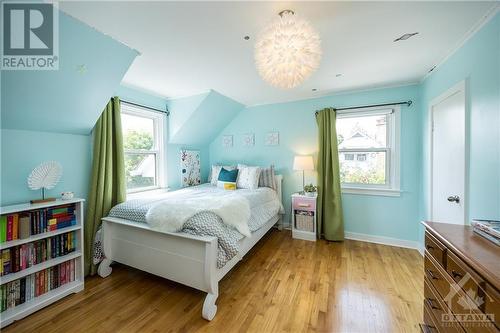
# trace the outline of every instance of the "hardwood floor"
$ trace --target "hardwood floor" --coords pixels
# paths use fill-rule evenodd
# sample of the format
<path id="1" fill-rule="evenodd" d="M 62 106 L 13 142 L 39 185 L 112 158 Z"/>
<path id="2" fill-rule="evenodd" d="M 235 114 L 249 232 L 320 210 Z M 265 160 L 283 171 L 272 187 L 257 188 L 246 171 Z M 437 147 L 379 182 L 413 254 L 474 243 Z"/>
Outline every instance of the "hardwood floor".
<path id="1" fill-rule="evenodd" d="M 98 277 L 87 278 L 84 292 L 72 295 L 2 330 L 3 333 L 20 332 L 300 332 L 417 332 L 422 318 L 423 280 L 422 258 L 418 251 L 348 240 L 342 243 L 310 242 L 292 239 L 290 232 L 273 230 L 261 240 L 249 254 L 219 284 L 218 312 L 212 323 L 201 319 L 201 308 L 204 298 L 204 293 L 125 266 L 114 265 L 112 275 L 105 279 Z"/>

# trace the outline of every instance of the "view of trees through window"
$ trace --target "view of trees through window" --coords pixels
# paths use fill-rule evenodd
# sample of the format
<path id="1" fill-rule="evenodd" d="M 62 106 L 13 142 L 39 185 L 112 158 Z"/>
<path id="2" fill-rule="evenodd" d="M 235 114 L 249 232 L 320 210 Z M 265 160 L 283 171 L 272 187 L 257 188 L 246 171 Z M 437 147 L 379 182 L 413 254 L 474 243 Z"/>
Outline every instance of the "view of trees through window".
<path id="1" fill-rule="evenodd" d="M 386 184 L 386 166 L 389 149 L 387 146 L 387 124 L 390 114 L 383 114 L 381 115 L 353 116 L 354 117 L 339 117 L 337 120 L 337 129 L 341 183 L 382 185 Z"/>
<path id="2" fill-rule="evenodd" d="M 146 187 L 151 187 L 156 185 L 156 162 L 157 154 L 155 150 L 155 140 L 154 121 L 153 119 L 125 113 L 122 113 L 122 124 L 125 158 L 125 168 L 127 187 L 128 190 Z"/>

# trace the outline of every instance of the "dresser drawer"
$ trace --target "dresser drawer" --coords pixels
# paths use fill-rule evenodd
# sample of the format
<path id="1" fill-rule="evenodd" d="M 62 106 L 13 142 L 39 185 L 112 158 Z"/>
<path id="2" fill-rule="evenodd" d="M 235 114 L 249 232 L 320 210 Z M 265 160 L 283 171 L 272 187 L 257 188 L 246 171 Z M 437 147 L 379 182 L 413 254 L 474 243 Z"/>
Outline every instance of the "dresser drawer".
<path id="1" fill-rule="evenodd" d="M 484 281 L 470 268 L 460 259 L 450 251 L 447 254 L 447 265 L 446 269 L 448 274 L 450 275 L 454 282 L 460 285 L 462 289 L 467 291 L 472 290 L 475 294 L 479 294 L 480 284 L 484 285 Z"/>
<path id="2" fill-rule="evenodd" d="M 292 201 L 293 208 L 294 210 L 315 211 L 316 207 L 316 198 L 306 198 L 300 197 L 302 198 L 293 198 Z"/>
<path id="3" fill-rule="evenodd" d="M 424 306 L 428 308 L 427 310 L 434 316 L 434 323 L 440 332 L 463 333 L 464 331 L 458 322 L 454 318 L 454 317 L 451 313 L 451 311 L 436 291 L 435 291 L 430 282 L 427 278 L 424 278 Z"/>
<path id="4" fill-rule="evenodd" d="M 439 264 L 446 268 L 446 258 L 447 248 L 436 238 L 431 234 L 427 231 L 425 234 L 425 247 L 426 249 Z"/>
<path id="5" fill-rule="evenodd" d="M 435 261 L 426 250 L 424 261 L 424 272 L 425 276 L 432 284 L 432 285 L 438 292 L 442 298 L 445 298 L 448 294 L 450 290 L 450 284 L 445 276 L 446 272 L 440 267 L 435 264 Z"/>
<path id="6" fill-rule="evenodd" d="M 424 313 L 423 320 L 424 318 L 424 323 L 419 325 L 422 333 L 440 333 L 438 329 L 432 314 L 428 307 L 424 305 L 423 311 Z"/>
<path id="7" fill-rule="evenodd" d="M 446 299 L 446 303 L 462 326 L 467 333 L 498 333 L 499 331 L 481 310 L 480 311 L 474 302 L 470 301 L 468 297 L 463 290 L 459 288 L 455 284 L 450 286 L 451 290 L 449 295 Z"/>
<path id="8" fill-rule="evenodd" d="M 484 289 L 484 301 L 485 299 L 484 308 L 484 313 L 491 316 L 494 321 L 496 327 L 500 330 L 500 293 L 493 287 L 488 283 L 486 283 Z"/>

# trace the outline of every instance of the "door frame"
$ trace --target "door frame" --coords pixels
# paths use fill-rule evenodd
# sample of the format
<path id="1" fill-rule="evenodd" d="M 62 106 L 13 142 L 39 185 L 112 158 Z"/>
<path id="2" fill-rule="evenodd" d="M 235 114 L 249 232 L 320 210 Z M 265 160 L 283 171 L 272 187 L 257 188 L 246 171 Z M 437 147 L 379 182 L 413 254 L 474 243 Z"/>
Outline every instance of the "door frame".
<path id="1" fill-rule="evenodd" d="M 463 92 L 464 114 L 464 159 L 463 163 L 464 167 L 464 194 L 462 200 L 464 207 L 464 225 L 468 225 L 469 201 L 469 155 L 469 130 L 470 132 L 469 109 L 468 82 L 466 79 L 459 82 L 441 94 L 430 101 L 428 109 L 428 137 L 429 141 L 428 158 L 428 168 L 429 172 L 428 185 L 428 196 L 429 218 L 432 222 L 433 218 L 433 139 L 433 112 L 436 105 L 453 95 L 462 91 Z"/>

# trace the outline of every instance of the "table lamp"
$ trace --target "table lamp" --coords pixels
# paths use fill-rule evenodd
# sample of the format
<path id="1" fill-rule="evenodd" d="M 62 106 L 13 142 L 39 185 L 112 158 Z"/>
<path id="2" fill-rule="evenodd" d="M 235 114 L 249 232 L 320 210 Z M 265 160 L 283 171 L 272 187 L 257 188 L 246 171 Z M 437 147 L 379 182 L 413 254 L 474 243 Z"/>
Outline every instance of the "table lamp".
<path id="1" fill-rule="evenodd" d="M 313 156 L 309 155 L 297 155 L 294 157 L 293 170 L 296 171 L 302 171 L 302 178 L 303 182 L 302 191 L 304 188 L 305 184 L 304 171 L 310 171 L 314 170 Z"/>

